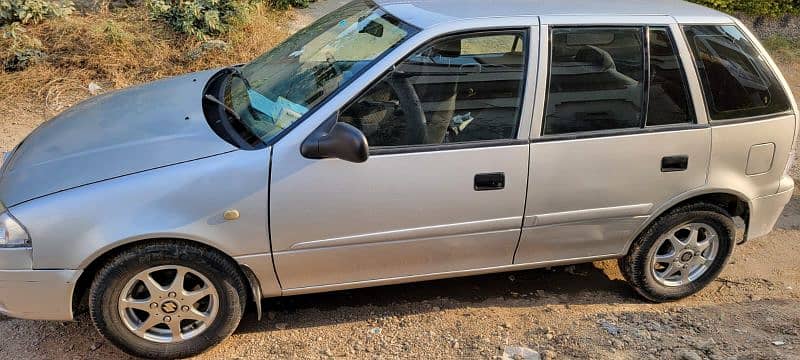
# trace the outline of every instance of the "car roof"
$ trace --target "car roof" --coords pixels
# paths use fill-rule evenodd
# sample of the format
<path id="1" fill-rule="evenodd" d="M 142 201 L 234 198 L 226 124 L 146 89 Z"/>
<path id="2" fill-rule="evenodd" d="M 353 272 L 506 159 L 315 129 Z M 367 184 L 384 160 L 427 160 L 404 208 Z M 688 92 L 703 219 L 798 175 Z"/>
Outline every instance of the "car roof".
<path id="1" fill-rule="evenodd" d="M 728 15 L 699 5 L 680 0 L 527 0 L 373 0 L 380 6 L 390 13 L 421 28 L 427 28 L 445 22 L 483 18 L 500 17 L 564 15 L 623 16 L 645 15 L 700 18 L 717 18 L 731 19 Z"/>

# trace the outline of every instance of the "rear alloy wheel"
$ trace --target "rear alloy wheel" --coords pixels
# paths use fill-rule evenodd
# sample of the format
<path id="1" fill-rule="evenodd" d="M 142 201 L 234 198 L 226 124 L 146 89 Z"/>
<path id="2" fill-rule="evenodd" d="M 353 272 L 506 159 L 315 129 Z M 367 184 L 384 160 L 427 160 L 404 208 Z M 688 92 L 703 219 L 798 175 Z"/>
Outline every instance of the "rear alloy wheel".
<path id="1" fill-rule="evenodd" d="M 197 355 L 216 345 L 233 333 L 243 314 L 247 297 L 245 285 L 237 265 L 222 254 L 207 248 L 177 241 L 163 241 L 133 247 L 113 257 L 99 271 L 90 290 L 90 313 L 98 331 L 119 348 L 132 355 L 145 358 L 182 358 Z"/>
<path id="2" fill-rule="evenodd" d="M 701 290 L 716 278 L 725 266 L 733 252 L 735 244 L 735 226 L 731 217 L 726 211 L 717 205 L 705 203 L 694 203 L 674 209 L 663 215 L 652 224 L 635 240 L 628 255 L 618 261 L 621 271 L 626 279 L 640 295 L 651 301 L 662 302 L 678 300 L 692 295 Z"/>
<path id="3" fill-rule="evenodd" d="M 688 284 L 698 279 L 709 270 L 715 259 L 719 249 L 719 237 L 712 227 L 703 223 L 690 223 L 676 227 L 668 232 L 655 244 L 656 253 L 652 257 L 651 268 L 654 278 L 659 284 L 670 287 L 676 287 Z"/>

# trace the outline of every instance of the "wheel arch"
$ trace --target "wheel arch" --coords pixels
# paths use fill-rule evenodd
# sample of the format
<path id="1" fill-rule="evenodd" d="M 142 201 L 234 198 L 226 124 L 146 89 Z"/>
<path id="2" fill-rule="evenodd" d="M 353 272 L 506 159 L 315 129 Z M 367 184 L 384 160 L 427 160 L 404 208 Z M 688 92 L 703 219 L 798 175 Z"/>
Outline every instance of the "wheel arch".
<path id="1" fill-rule="evenodd" d="M 752 203 L 747 196 L 734 190 L 726 189 L 704 189 L 686 193 L 674 198 L 658 207 L 648 219 L 635 231 L 633 236 L 627 242 L 623 253 L 628 253 L 633 243 L 653 222 L 664 214 L 676 208 L 692 203 L 704 202 L 717 205 L 728 211 L 732 218 L 740 218 L 744 221 L 745 228 L 749 227 L 750 217 L 750 211 L 752 208 Z M 739 244 L 743 243 L 747 241 L 747 231 L 745 231 L 744 239 Z"/>
<path id="2" fill-rule="evenodd" d="M 82 313 L 88 309 L 88 301 L 89 289 L 99 270 L 112 258 L 117 255 L 137 246 L 149 243 L 163 241 L 170 241 L 188 244 L 221 254 L 228 260 L 237 265 L 242 282 L 248 287 L 246 291 L 249 297 L 254 297 L 250 301 L 261 301 L 253 296 L 255 289 L 260 289 L 257 283 L 253 283 L 254 278 L 248 271 L 252 273 L 251 270 L 242 265 L 226 252 L 216 247 L 200 241 L 178 237 L 149 237 L 120 243 L 113 247 L 101 250 L 94 254 L 91 258 L 87 259 L 82 267 L 83 271 L 76 281 L 71 300 L 72 313 L 75 315 Z"/>

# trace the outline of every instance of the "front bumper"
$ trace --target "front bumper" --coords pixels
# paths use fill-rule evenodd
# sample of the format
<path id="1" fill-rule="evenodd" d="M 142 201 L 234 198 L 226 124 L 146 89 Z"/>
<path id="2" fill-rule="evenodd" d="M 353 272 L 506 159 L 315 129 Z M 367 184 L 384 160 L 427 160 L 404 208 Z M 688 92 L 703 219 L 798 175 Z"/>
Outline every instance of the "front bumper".
<path id="1" fill-rule="evenodd" d="M 0 249 L 0 293 L 0 314 L 18 318 L 38 320 L 73 320 L 72 303 L 72 297 L 75 284 L 82 271 L 78 270 L 32 270 L 31 249 Z"/>
<path id="2" fill-rule="evenodd" d="M 782 180 L 779 193 L 772 195 L 759 198 L 753 200 L 750 212 L 750 216 L 747 237 L 747 241 L 769 234 L 773 229 L 785 207 L 791 199 L 794 192 L 794 184 L 791 178 L 786 177 Z"/>
<path id="3" fill-rule="evenodd" d="M 72 295 L 76 281 L 82 272 L 78 270 L 0 270 L 0 314 L 18 318 L 37 320 L 73 320 L 72 303 Z"/>

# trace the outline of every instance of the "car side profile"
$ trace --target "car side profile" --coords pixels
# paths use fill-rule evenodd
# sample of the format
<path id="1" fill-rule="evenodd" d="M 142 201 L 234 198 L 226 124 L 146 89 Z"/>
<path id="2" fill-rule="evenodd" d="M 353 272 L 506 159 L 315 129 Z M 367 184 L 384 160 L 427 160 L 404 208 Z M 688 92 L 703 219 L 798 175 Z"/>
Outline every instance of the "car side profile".
<path id="1" fill-rule="evenodd" d="M 126 353 L 147 358 L 191 357 L 214 346 L 233 333 L 250 301 L 260 316 L 262 298 L 275 297 L 617 259 L 624 277 L 643 298 L 656 302 L 676 301 L 700 291 L 720 274 L 738 244 L 769 234 L 794 191 L 794 182 L 788 175 L 798 126 L 797 105 L 778 68 L 752 34 L 734 17 L 678 0 L 587 2 L 578 0 L 494 1 L 355 0 L 309 26 L 249 64 L 194 73 L 97 96 L 75 106 L 42 125 L 5 156 L 0 176 L 0 313 L 26 319 L 70 320 L 86 306 L 99 332 Z M 744 236 L 737 241 L 735 219 L 745 224 Z"/>

